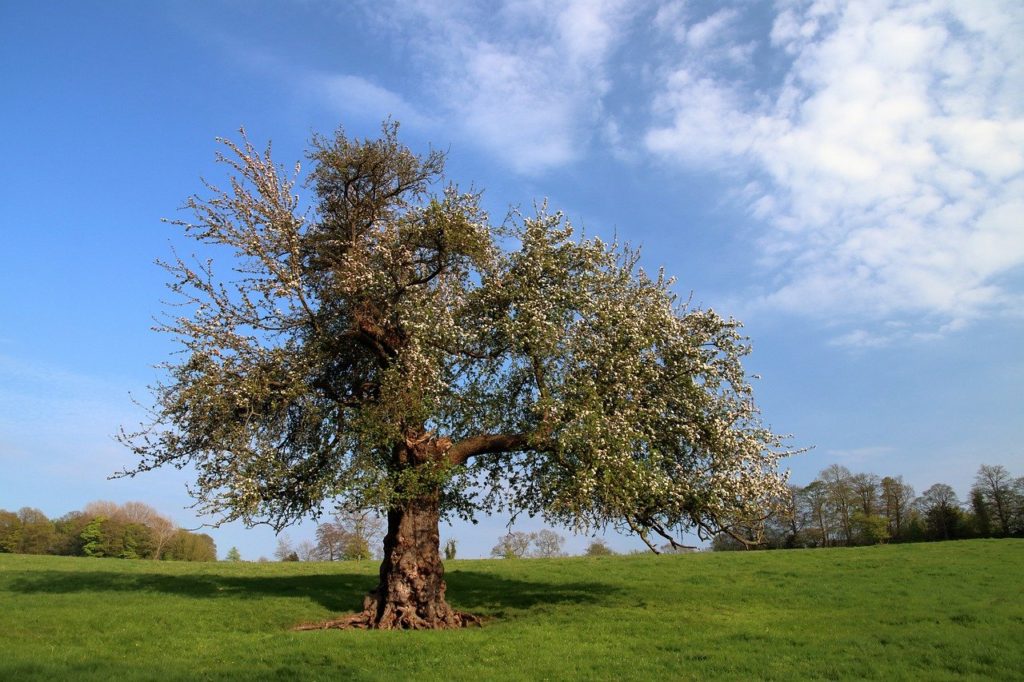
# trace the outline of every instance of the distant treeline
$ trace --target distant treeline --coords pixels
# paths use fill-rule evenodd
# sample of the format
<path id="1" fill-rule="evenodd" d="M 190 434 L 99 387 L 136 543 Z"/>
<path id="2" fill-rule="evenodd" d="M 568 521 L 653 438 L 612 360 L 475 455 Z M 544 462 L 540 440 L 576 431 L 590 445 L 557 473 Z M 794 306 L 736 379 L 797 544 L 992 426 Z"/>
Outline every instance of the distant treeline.
<path id="1" fill-rule="evenodd" d="M 852 473 L 844 466 L 832 465 L 821 471 L 816 480 L 803 487 L 791 485 L 786 500 L 760 525 L 744 528 L 737 533 L 747 544 L 724 533 L 714 539 L 713 548 L 720 551 L 746 548 L 777 549 L 867 545 L 889 542 L 913 542 L 976 538 L 1024 536 L 1024 477 L 1015 478 L 1002 466 L 981 465 L 967 500 L 961 501 L 951 486 L 943 483 L 932 485 L 919 496 L 901 477 L 883 477 L 870 473 Z"/>
<path id="2" fill-rule="evenodd" d="M 0 509 L 0 552 L 10 553 L 194 561 L 216 561 L 216 546 L 210 535 L 193 533 L 178 527 L 151 507 L 141 502 L 130 502 L 120 505 L 113 502 L 100 501 L 88 504 L 83 510 L 70 512 L 56 519 L 50 519 L 38 509 L 25 507 L 15 512 Z"/>

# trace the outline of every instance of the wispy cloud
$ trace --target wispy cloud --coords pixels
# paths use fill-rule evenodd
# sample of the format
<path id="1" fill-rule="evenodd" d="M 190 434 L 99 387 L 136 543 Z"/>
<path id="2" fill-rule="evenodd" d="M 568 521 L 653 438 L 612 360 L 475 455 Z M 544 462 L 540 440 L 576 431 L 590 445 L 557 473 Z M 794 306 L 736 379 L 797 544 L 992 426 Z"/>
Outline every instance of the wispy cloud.
<path id="1" fill-rule="evenodd" d="M 651 109 L 658 121 L 643 137 L 648 151 L 688 166 L 746 175 L 744 194 L 753 215 L 770 227 L 760 244 L 767 280 L 775 283 L 760 294 L 761 305 L 876 327 L 849 332 L 838 343 L 861 346 L 886 342 L 884 322 L 909 317 L 926 323 L 926 329 L 899 331 L 897 337 L 955 329 L 981 316 L 1022 311 L 1022 300 L 1000 281 L 1024 264 L 1024 8 L 1017 3 L 913 2 L 907 3 L 785 2 L 761 48 L 788 66 L 776 87 L 757 87 L 698 50 L 681 49 L 672 67 L 665 70 Z M 733 15 L 720 13 L 690 27 L 663 18 L 662 27 L 675 41 L 690 41 L 700 26 L 697 43 L 720 51 L 747 44 L 727 31 Z"/>
<path id="2" fill-rule="evenodd" d="M 535 173 L 575 160 L 601 123 L 602 99 L 610 86 L 606 70 L 608 57 L 622 36 L 616 25 L 625 15 L 626 5 L 620 0 L 565 0 L 555 3 L 526 0 L 508 0 L 502 3 L 477 6 L 444 2 L 375 3 L 369 11 L 392 36 L 400 32 L 416 54 L 422 95 L 451 127 L 519 173 Z"/>
<path id="3" fill-rule="evenodd" d="M 355 118 L 372 121 L 381 121 L 387 118 L 398 120 L 404 125 L 419 128 L 431 126 L 435 123 L 433 119 L 397 93 L 359 76 L 347 74 L 313 73 L 306 76 L 302 81 L 302 87 L 308 96 L 317 98 L 349 119 Z"/>

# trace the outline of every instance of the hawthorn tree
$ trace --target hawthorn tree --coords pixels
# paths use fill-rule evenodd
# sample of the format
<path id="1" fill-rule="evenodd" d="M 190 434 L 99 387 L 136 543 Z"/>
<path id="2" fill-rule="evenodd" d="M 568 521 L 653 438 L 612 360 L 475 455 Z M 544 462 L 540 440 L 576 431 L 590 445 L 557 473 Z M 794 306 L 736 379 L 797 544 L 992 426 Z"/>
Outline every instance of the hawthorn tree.
<path id="1" fill-rule="evenodd" d="M 736 321 L 679 303 L 663 273 L 652 277 L 637 267 L 638 253 L 624 245 L 577 237 L 566 218 L 541 206 L 530 217 L 513 213 L 501 226 L 492 224 L 477 195 L 444 182 L 442 153 L 416 154 L 397 140 L 398 124 L 387 122 L 379 139 L 351 139 L 342 132 L 311 139 L 312 170 L 301 186 L 299 166 L 288 172 L 247 140 L 227 142 L 218 157 L 234 174 L 223 188 L 211 184 L 187 202 L 195 218 L 177 223 L 187 236 L 235 258 L 230 274 L 214 269 L 213 260 L 177 257 L 165 263 L 179 305 L 161 327 L 181 343 L 181 357 L 165 364 L 165 378 L 153 388 L 152 421 L 121 437 L 141 459 L 125 476 L 167 465 L 195 467 L 198 479 L 192 491 L 201 510 L 223 519 L 283 527 L 332 505 L 353 512 L 380 510 L 388 515 L 379 582 L 359 613 L 336 624 L 383 628 L 445 628 L 475 622 L 446 603 L 438 531 L 439 519 L 498 510 L 532 514 L 580 529 L 612 525 L 633 530 L 650 543 L 651 533 L 669 538 L 682 528 L 710 534 L 757 515 L 783 488 L 781 440 L 761 424 L 740 360 L 749 350 Z M 312 190 L 306 204 L 296 188 Z"/>

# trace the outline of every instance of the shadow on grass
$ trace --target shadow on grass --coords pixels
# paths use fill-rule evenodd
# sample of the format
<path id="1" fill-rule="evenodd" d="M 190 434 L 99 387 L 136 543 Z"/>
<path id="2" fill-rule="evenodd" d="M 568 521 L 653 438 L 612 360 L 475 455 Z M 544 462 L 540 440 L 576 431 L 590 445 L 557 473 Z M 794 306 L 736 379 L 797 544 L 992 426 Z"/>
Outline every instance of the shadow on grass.
<path id="1" fill-rule="evenodd" d="M 28 594 L 106 593 L 115 592 L 156 592 L 194 598 L 221 598 L 244 599 L 273 597 L 311 599 L 332 612 L 356 611 L 361 606 L 364 595 L 375 586 L 376 578 L 362 573 L 333 573 L 320 575 L 278 576 L 168 575 L 160 573 L 124 573 L 113 571 L 64 572 L 64 571 L 23 571 L 18 575 L 10 575 L 4 590 Z M 504 578 L 477 571 L 457 570 L 446 575 L 449 601 L 454 607 L 470 611 L 499 612 L 505 609 L 528 609 L 536 605 L 559 603 L 597 604 L 618 590 L 614 586 L 594 582 L 552 583 Z"/>

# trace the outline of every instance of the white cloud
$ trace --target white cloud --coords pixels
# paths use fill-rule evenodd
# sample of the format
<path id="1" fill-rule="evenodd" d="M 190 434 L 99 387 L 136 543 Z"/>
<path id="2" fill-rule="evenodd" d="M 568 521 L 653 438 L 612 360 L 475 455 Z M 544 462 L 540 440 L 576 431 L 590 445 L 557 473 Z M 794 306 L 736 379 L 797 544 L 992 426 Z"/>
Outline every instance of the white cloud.
<path id="1" fill-rule="evenodd" d="M 431 120 L 398 94 L 358 76 L 339 74 L 320 74 L 309 75 L 305 80 L 306 90 L 349 117 L 378 121 L 389 117 L 411 126 L 418 127 L 430 124 Z"/>
<path id="2" fill-rule="evenodd" d="M 718 11 L 688 29 L 686 33 L 686 40 L 689 46 L 695 49 L 703 49 L 712 43 L 722 39 L 724 31 L 738 18 L 739 13 L 736 9 L 727 8 Z"/>
<path id="3" fill-rule="evenodd" d="M 606 71 L 607 61 L 620 36 L 615 25 L 626 9 L 623 0 L 562 0 L 558 2 L 507 0 L 499 4 L 479 6 L 425 1 L 409 4 L 375 4 L 371 11 L 391 35 L 402 34 L 416 54 L 422 93 L 446 123 L 520 173 L 534 173 L 575 160 L 594 133 L 602 127 L 602 99 L 610 86 Z"/>
<path id="4" fill-rule="evenodd" d="M 752 215 L 771 226 L 761 243 L 767 280 L 778 283 L 760 295 L 763 305 L 862 324 L 911 317 L 942 329 L 959 328 L 972 319 L 1006 310 L 1021 312 L 1021 298 L 998 283 L 1024 263 L 1024 8 L 1015 2 L 928 2 L 783 2 L 765 46 L 788 55 L 790 67 L 778 87 L 756 91 L 703 56 L 682 50 L 674 67 L 663 74 L 661 92 L 652 102 L 652 112 L 663 122 L 649 129 L 643 139 L 647 150 L 693 167 L 745 172 L 753 178 L 745 193 Z M 837 340 L 838 344 L 862 346 L 885 342 L 882 330 L 857 329 Z M 720 36 L 732 17 L 705 33 Z"/>

